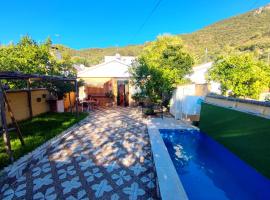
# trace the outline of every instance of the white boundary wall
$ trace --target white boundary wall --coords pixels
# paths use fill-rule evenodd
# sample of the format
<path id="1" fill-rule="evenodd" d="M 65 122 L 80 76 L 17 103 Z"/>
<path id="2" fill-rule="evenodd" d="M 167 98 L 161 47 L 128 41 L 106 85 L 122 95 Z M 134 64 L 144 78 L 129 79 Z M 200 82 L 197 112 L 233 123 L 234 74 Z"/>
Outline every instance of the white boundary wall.
<path id="1" fill-rule="evenodd" d="M 200 113 L 201 103 L 204 98 L 205 97 L 200 96 L 196 96 L 196 85 L 194 84 L 189 84 L 191 85 L 178 86 L 176 90 L 174 92 L 172 98 L 170 102 L 170 112 L 174 117 L 175 115 L 175 119 L 181 119 L 185 116 L 190 115 L 199 115 Z"/>

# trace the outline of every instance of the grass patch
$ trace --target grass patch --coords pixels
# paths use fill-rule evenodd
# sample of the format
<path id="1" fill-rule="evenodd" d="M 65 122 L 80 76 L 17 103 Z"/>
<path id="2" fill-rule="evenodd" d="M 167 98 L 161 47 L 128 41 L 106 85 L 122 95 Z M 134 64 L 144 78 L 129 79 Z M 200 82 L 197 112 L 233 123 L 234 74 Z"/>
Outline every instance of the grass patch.
<path id="1" fill-rule="evenodd" d="M 264 118 L 241 112 L 225 108 L 204 103 L 202 105 L 201 116 L 201 120 L 199 124 L 201 131 L 206 133 L 233 152 L 240 158 L 248 163 L 256 169 L 261 173 L 270 179 L 270 120 Z"/>
<path id="2" fill-rule="evenodd" d="M 89 114 L 85 113 L 79 113 L 78 119 L 75 114 L 69 113 L 45 113 L 28 120 L 20 122 L 19 125 L 25 141 L 25 146 L 22 146 L 14 131 L 10 132 L 11 140 L 11 144 L 15 160 L 30 152 L 50 139 L 59 134 L 84 118 Z M 0 142 L 0 169 L 10 164 L 9 158 L 6 152 L 4 144 L 3 137 L 1 137 Z"/>

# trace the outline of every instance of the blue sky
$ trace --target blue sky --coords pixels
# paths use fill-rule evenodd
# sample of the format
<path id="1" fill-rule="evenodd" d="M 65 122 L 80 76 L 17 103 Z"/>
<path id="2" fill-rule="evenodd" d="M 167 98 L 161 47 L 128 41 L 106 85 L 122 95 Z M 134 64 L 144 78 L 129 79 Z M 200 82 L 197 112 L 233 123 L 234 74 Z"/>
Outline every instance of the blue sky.
<path id="1" fill-rule="evenodd" d="M 153 40 L 157 35 L 165 33 L 177 34 L 193 32 L 215 22 L 247 11 L 263 5 L 267 4 L 270 0 L 167 0 L 162 0 L 159 6 L 140 32 L 136 34 L 158 0 L 64 0 L 46 0 L 42 1 L 34 0 L 1 0 L 0 5 L 0 44 L 8 44 L 10 41 L 17 42 L 22 35 L 28 34 L 37 41 L 42 41 L 50 35 L 54 43 L 60 43 L 76 49 L 96 47 L 123 46 L 130 44 L 141 44 L 147 41 Z"/>

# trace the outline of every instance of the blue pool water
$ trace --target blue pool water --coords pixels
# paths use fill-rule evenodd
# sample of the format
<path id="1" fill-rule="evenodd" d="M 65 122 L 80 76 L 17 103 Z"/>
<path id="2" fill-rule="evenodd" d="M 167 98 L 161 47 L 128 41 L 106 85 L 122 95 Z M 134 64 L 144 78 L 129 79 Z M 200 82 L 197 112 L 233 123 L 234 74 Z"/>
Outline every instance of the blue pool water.
<path id="1" fill-rule="evenodd" d="M 241 160 L 228 150 L 205 134 L 195 130 L 173 130 L 161 129 L 160 132 L 185 190 L 190 200 L 219 200 L 232 199 L 247 200 L 251 199 L 258 200 L 270 200 L 270 180 L 266 178 Z"/>

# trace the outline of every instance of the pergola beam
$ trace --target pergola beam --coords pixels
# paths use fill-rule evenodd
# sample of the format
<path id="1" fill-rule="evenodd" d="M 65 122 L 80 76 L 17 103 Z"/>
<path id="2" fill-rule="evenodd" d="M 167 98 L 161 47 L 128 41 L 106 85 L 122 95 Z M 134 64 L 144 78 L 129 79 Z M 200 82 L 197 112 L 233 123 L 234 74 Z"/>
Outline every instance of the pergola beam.
<path id="1" fill-rule="evenodd" d="M 66 77 L 62 76 L 46 75 L 30 74 L 26 74 L 18 72 L 8 71 L 3 71 L 5 72 L 0 72 L 0 81 L 1 79 L 10 80 L 29 80 L 27 79 L 36 80 L 46 80 L 50 81 L 54 80 L 65 81 L 76 81 L 76 77 Z"/>
<path id="2" fill-rule="evenodd" d="M 75 96 L 76 94 L 75 100 L 76 112 L 77 118 L 78 116 L 78 103 L 79 99 L 78 84 L 77 80 L 76 78 L 75 85 Z"/>

